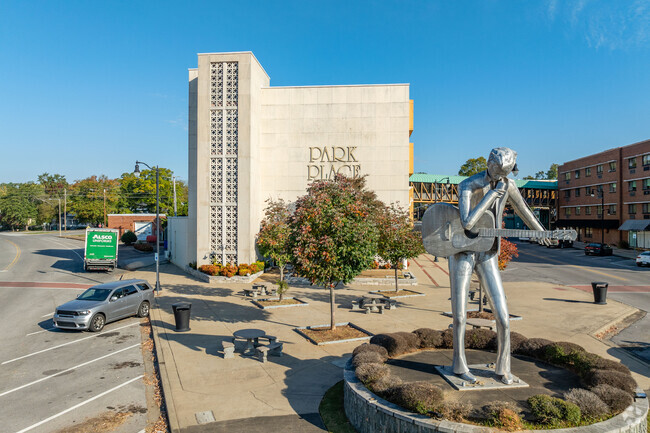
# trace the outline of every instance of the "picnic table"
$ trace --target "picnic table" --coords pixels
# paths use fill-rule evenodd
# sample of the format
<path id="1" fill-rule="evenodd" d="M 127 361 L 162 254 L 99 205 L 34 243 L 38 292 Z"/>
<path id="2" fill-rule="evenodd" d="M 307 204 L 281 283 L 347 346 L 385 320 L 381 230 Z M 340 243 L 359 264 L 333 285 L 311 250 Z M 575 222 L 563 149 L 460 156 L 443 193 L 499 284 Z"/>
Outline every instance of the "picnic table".
<path id="1" fill-rule="evenodd" d="M 373 312 L 377 312 L 383 315 L 384 309 L 396 308 L 396 301 L 387 298 L 381 295 L 371 294 L 367 294 L 358 300 L 352 302 L 352 310 L 360 310 L 365 309 L 366 314 Z"/>
<path id="2" fill-rule="evenodd" d="M 252 288 L 245 288 L 244 290 L 245 296 L 249 296 L 255 299 L 259 296 L 274 296 L 276 293 L 276 289 L 267 287 L 265 284 L 253 284 Z"/>
<path id="3" fill-rule="evenodd" d="M 246 346 L 243 352 L 243 355 L 248 356 L 255 356 L 255 348 L 259 343 L 259 338 L 265 336 L 265 331 L 258 329 L 243 329 L 234 332 L 233 335 L 236 339 L 246 340 Z"/>

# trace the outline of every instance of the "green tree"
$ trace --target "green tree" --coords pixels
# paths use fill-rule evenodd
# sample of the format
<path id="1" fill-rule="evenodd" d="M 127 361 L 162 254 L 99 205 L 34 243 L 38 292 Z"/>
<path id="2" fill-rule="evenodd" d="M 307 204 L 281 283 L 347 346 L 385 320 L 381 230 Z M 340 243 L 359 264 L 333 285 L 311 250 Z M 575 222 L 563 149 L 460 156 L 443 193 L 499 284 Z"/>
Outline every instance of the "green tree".
<path id="1" fill-rule="evenodd" d="M 261 229 L 257 237 L 257 245 L 260 252 L 263 256 L 272 258 L 277 264 L 280 270 L 279 293 L 281 302 L 286 289 L 284 283 L 284 270 L 286 266 L 292 259 L 291 250 L 291 229 L 289 224 L 291 213 L 286 203 L 281 199 L 276 200 L 266 199 L 267 206 L 265 210 L 265 216 L 261 223 Z"/>
<path id="2" fill-rule="evenodd" d="M 487 169 L 487 160 L 483 157 L 476 158 L 470 158 L 463 164 L 458 172 L 458 175 L 465 176 L 471 176 Z"/>
<path id="3" fill-rule="evenodd" d="M 310 184 L 305 195 L 297 199 L 296 208 L 290 223 L 293 248 L 294 263 L 300 275 L 307 277 L 315 284 L 326 286 L 330 292 L 331 330 L 335 330 L 335 298 L 334 289 L 340 283 L 348 283 L 365 269 L 369 268 L 376 254 L 377 240 L 376 226 L 368 218 L 373 211 L 364 200 L 364 183 L 337 174 L 334 179 L 317 181 Z"/>
<path id="4" fill-rule="evenodd" d="M 422 240 L 421 233 L 413 231 L 413 225 L 409 217 L 408 212 L 395 205 L 389 207 L 385 207 L 379 219 L 378 234 L 378 254 L 385 260 L 389 262 L 395 271 L 395 290 L 399 292 L 398 283 L 398 270 L 403 260 L 413 258 L 425 252 Z"/>
<path id="5" fill-rule="evenodd" d="M 156 209 L 156 170 L 142 170 L 140 176 L 136 176 L 132 173 L 123 173 L 120 180 L 120 199 L 119 208 L 120 212 L 145 212 L 154 213 Z M 159 172 L 159 203 L 160 213 L 169 216 L 174 216 L 173 177 L 173 172 L 169 169 L 160 167 Z M 177 215 L 181 216 L 187 215 L 188 203 L 188 189 L 186 183 L 177 179 L 176 181 L 177 203 Z"/>
<path id="6" fill-rule="evenodd" d="M 69 201 L 69 210 L 74 213 L 80 221 L 90 223 L 96 224 L 104 222 L 104 193 L 106 198 L 106 214 L 116 212 L 118 208 L 119 196 L 119 182 L 115 179 L 110 179 L 104 175 L 98 177 L 94 175 L 84 179 L 78 180 L 70 186 Z"/>
<path id="7" fill-rule="evenodd" d="M 553 180 L 557 179 L 558 175 L 558 169 L 559 165 L 555 163 L 550 165 L 550 169 L 545 172 L 541 171 L 536 172 L 534 176 L 529 175 L 523 178 L 526 180 Z"/>
<path id="8" fill-rule="evenodd" d="M 558 171 L 559 165 L 556 163 L 552 163 L 548 171 L 546 173 L 546 179 L 553 180 L 558 178 Z"/>
<path id="9" fill-rule="evenodd" d="M 21 227 L 27 229 L 29 224 L 35 223 L 38 216 L 38 205 L 43 193 L 42 186 L 31 182 L 25 183 L 9 183 L 4 185 L 0 190 L 0 222 L 9 226 L 14 230 Z"/>
<path id="10" fill-rule="evenodd" d="M 58 217 L 58 206 L 59 200 L 63 200 L 65 192 L 69 185 L 64 175 L 58 174 L 50 174 L 46 172 L 38 176 L 38 183 L 42 186 L 46 197 L 43 200 L 38 206 L 38 223 L 49 222 Z"/>

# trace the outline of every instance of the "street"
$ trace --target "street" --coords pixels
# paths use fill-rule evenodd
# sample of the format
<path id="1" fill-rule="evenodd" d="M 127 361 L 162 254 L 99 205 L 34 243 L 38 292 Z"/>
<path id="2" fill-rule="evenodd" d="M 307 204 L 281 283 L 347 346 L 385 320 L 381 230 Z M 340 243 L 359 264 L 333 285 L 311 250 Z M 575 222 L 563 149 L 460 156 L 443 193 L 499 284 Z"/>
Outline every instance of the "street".
<path id="1" fill-rule="evenodd" d="M 142 432 L 146 424 L 146 408 L 143 359 L 141 348 L 141 318 L 130 318 L 109 324 L 99 333 L 53 330 L 51 318 L 56 306 L 73 299 L 91 285 L 119 279 L 122 271 L 111 273 L 87 273 L 83 271 L 83 242 L 47 234 L 16 234 L 5 232 L 0 235 L 0 323 L 3 330 L 0 340 L 0 417 L 3 421 L 3 432 L 67 432 L 84 422 L 111 419 L 112 426 L 111 431 L 130 433 Z"/>
<path id="2" fill-rule="evenodd" d="M 516 242 L 519 252 L 519 257 L 514 259 L 502 274 L 503 281 L 541 281 L 572 286 L 591 292 L 590 283 L 594 281 L 609 282 L 608 298 L 624 303 L 644 311 L 646 315 L 611 338 L 612 342 L 627 349 L 650 363 L 650 315 L 646 314 L 650 311 L 650 268 L 637 267 L 634 260 L 615 256 L 586 256 L 582 250 L 573 248 L 559 249 L 552 249 L 526 242 Z"/>

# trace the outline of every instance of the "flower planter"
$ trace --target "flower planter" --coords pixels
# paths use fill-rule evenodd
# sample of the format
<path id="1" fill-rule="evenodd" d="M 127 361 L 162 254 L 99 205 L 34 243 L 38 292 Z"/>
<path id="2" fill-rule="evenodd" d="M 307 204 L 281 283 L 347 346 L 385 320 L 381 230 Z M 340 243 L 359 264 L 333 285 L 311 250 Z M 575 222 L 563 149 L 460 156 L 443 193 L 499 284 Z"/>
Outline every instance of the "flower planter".
<path id="1" fill-rule="evenodd" d="M 348 322 L 341 323 L 337 323 L 336 326 L 339 327 L 347 326 L 355 329 L 367 335 L 363 337 L 351 338 L 339 340 L 318 342 L 313 339 L 303 331 L 307 330 L 326 329 L 330 327 L 330 325 L 323 325 L 313 326 L 294 328 L 296 332 L 311 342 L 316 345 L 322 345 L 340 343 L 358 341 L 362 341 L 369 340 L 374 334 L 359 327 L 352 323 Z"/>
<path id="2" fill-rule="evenodd" d="M 298 303 L 289 304 L 283 305 L 264 305 L 260 302 L 269 301 L 275 301 L 279 300 L 279 297 L 274 297 L 272 298 L 267 298 L 255 300 L 252 301 L 253 304 L 262 309 L 290 308 L 291 307 L 301 307 L 308 306 L 308 303 L 300 299 L 292 297 L 284 297 L 283 300 L 291 300 L 298 301 Z"/>
<path id="3" fill-rule="evenodd" d="M 263 271 L 247 276 L 242 276 L 236 275 L 230 278 L 223 276 L 212 276 L 204 273 L 198 270 L 186 266 L 183 270 L 187 273 L 203 282 L 214 283 L 218 282 L 221 283 L 252 283 L 256 279 L 263 274 Z"/>

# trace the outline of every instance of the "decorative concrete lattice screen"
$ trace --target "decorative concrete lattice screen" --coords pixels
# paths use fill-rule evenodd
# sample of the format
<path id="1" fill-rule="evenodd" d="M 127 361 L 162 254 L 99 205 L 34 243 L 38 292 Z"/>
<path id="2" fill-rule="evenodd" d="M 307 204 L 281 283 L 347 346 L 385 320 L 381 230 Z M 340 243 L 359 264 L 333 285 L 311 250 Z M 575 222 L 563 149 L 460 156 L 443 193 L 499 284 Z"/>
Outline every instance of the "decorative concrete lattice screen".
<path id="1" fill-rule="evenodd" d="M 238 264 L 237 243 L 238 161 L 238 62 L 212 62 L 210 66 L 210 199 L 211 206 L 210 213 L 210 248 L 222 264 L 230 263 Z"/>

